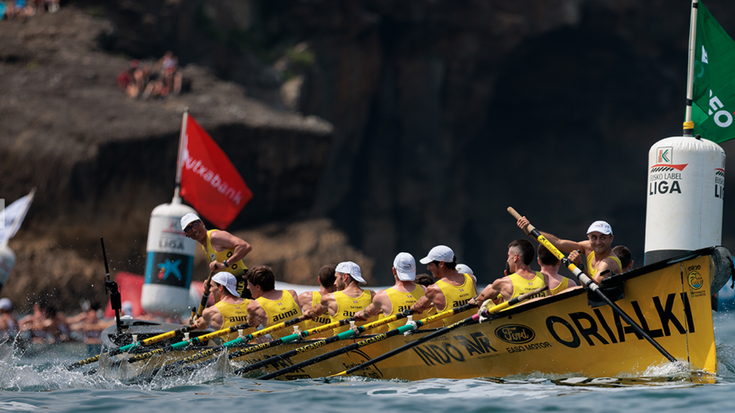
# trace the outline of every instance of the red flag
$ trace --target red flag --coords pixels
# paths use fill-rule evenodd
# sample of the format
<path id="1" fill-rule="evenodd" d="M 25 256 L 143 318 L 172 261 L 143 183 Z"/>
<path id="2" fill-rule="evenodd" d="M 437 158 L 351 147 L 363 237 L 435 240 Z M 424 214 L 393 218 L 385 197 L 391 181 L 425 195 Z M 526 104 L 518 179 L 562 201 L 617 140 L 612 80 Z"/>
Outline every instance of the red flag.
<path id="1" fill-rule="evenodd" d="M 224 153 L 201 126 L 195 122 L 193 118 L 188 116 L 186 131 L 187 138 L 182 158 L 181 175 L 181 195 L 205 218 L 223 230 L 229 226 L 247 202 L 252 198 L 252 194 L 240 175 Z"/>

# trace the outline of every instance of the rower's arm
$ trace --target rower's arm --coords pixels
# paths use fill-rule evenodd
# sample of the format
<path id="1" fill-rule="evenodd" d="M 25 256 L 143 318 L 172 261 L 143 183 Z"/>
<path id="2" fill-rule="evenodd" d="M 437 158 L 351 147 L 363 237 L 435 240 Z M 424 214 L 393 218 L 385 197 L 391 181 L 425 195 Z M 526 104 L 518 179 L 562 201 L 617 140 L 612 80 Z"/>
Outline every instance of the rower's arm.
<path id="1" fill-rule="evenodd" d="M 213 231 L 210 236 L 211 243 L 216 250 L 231 249 L 233 250 L 233 254 L 227 258 L 228 264 L 234 263 L 241 260 L 243 258 L 252 250 L 252 246 L 248 243 L 240 238 L 233 235 L 226 231 L 220 231 Z M 212 261 L 211 266 L 217 267 L 211 269 L 214 271 L 220 271 L 225 268 L 224 263 L 217 264 L 217 261 Z"/>
<path id="2" fill-rule="evenodd" d="M 260 305 L 257 300 L 252 300 L 248 305 L 247 310 L 248 313 L 247 317 L 247 321 L 250 326 L 256 328 L 260 326 L 267 327 L 268 321 L 264 309 Z"/>

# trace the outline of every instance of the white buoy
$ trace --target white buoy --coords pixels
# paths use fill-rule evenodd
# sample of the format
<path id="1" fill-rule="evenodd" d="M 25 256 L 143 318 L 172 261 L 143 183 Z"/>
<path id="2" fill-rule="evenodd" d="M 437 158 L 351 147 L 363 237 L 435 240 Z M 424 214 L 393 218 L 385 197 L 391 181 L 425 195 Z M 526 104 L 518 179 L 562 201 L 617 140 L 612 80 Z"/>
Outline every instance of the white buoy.
<path id="1" fill-rule="evenodd" d="M 649 152 L 648 175 L 648 188 L 644 263 L 648 264 L 660 261 L 692 250 L 721 244 L 725 170 L 726 155 L 723 149 L 712 141 L 690 137 L 669 137 L 659 141 L 652 146 Z"/>
<path id="2" fill-rule="evenodd" d="M 6 243 L 0 241 L 0 292 L 7 282 L 10 275 L 14 267 L 16 261 L 16 257 L 13 251 L 8 247 Z"/>
<path id="3" fill-rule="evenodd" d="M 165 317 L 181 315 L 188 308 L 194 256 L 197 242 L 186 237 L 180 225 L 180 218 L 187 213 L 196 213 L 191 207 L 182 204 L 179 197 L 175 196 L 171 204 L 162 204 L 153 209 L 151 215 L 147 243 L 147 255 L 145 277 L 145 282 L 141 292 L 141 305 L 146 312 Z"/>

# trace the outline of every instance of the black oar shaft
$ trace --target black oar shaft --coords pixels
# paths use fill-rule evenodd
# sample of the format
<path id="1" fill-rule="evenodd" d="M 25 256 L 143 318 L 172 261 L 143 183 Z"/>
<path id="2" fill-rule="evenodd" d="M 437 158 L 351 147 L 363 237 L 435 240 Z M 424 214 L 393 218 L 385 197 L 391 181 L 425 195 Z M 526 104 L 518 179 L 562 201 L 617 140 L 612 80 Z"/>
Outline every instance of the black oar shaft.
<path id="1" fill-rule="evenodd" d="M 604 301 L 639 334 L 644 337 L 647 341 L 671 362 L 676 362 L 677 360 L 647 333 L 630 317 L 618 306 L 605 295 L 596 283 L 592 280 L 573 263 L 566 258 L 562 252 L 533 226 L 529 223 L 524 230 L 526 233 L 533 236 L 568 267 L 581 282 L 598 297 Z M 514 209 L 508 206 L 508 212 L 518 220 L 522 216 Z"/>

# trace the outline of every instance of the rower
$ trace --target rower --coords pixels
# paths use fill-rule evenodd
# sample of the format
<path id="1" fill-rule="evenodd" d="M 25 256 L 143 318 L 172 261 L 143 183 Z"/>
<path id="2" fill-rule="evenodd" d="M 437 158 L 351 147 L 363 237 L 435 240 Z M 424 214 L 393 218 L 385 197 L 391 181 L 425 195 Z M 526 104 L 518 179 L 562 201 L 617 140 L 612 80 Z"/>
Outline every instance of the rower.
<path id="1" fill-rule="evenodd" d="M 302 311 L 305 315 L 321 303 L 322 297 L 327 294 L 333 293 L 336 289 L 335 281 L 336 277 L 335 272 L 336 265 L 332 264 L 328 264 L 323 266 L 320 270 L 317 279 L 320 286 L 320 291 L 309 291 L 299 294 L 298 299 L 302 306 Z M 304 327 L 306 329 L 312 329 L 327 324 L 331 323 L 331 318 L 327 315 L 322 315 L 306 321 Z M 311 338 L 322 338 L 332 336 L 332 330 L 315 335 L 308 336 Z"/>
<path id="2" fill-rule="evenodd" d="M 240 297 L 237 291 L 237 282 L 235 278 L 232 274 L 223 271 L 213 275 L 211 280 L 213 288 L 211 290 L 215 301 L 215 305 L 204 309 L 201 317 L 194 321 L 193 326 L 198 329 L 206 329 L 209 325 L 216 330 L 219 330 L 247 323 L 248 314 L 247 307 L 251 300 L 245 299 Z M 231 333 L 227 336 L 226 341 L 234 340 L 239 335 L 236 333 Z"/>
<path id="3" fill-rule="evenodd" d="M 181 226 L 187 237 L 195 240 L 202 245 L 203 250 L 210 261 L 210 269 L 213 274 L 223 271 L 233 274 L 237 281 L 237 292 L 239 297 L 248 298 L 247 282 L 246 278 L 247 268 L 242 260 L 252 249 L 250 244 L 226 231 L 216 229 L 208 230 L 198 216 L 193 213 L 188 213 L 181 218 Z"/>
<path id="4" fill-rule="evenodd" d="M 542 244 L 539 244 L 537 248 L 537 261 L 540 266 L 545 283 L 549 288 L 550 295 L 555 295 L 569 288 L 576 287 L 577 285 L 575 281 L 565 277 L 558 273 L 561 261 Z"/>
<path id="5" fill-rule="evenodd" d="M 607 222 L 598 220 L 592 223 L 587 231 L 587 240 L 577 242 L 569 240 L 561 239 L 551 234 L 544 232 L 539 232 L 545 237 L 561 251 L 567 253 L 569 260 L 579 265 L 581 255 L 586 255 L 587 269 L 585 272 L 598 284 L 604 279 L 612 275 L 613 273 L 618 274 L 622 272 L 622 266 L 619 259 L 612 250 L 611 245 L 614 238 L 612 228 Z M 523 230 L 529 223 L 525 216 L 517 220 L 517 225 Z"/>
<path id="6" fill-rule="evenodd" d="M 525 239 L 518 239 L 508 244 L 508 257 L 506 263 L 505 276 L 496 280 L 490 284 L 476 297 L 471 302 L 481 305 L 486 299 L 492 299 L 495 304 L 510 300 L 529 292 L 536 290 L 545 286 L 544 275 L 540 272 L 531 270 L 530 266 L 535 255 L 532 243 Z M 537 296 L 541 297 L 546 296 L 546 291 Z"/>
<path id="7" fill-rule="evenodd" d="M 349 318 L 354 317 L 356 313 L 362 310 L 370 304 L 375 296 L 375 292 L 371 290 L 363 290 L 359 284 L 367 282 L 362 278 L 360 266 L 352 261 L 346 261 L 338 264 L 335 270 L 335 284 L 337 291 L 322 296 L 322 300 L 320 304 L 312 309 L 306 316 L 313 317 L 323 314 L 328 311 L 332 322 L 343 320 Z M 348 325 L 333 329 L 335 335 L 347 330 L 351 327 Z M 355 323 L 357 327 L 373 320 L 369 320 Z"/>
<path id="8" fill-rule="evenodd" d="M 392 269 L 395 282 L 394 286 L 379 292 L 373 298 L 372 303 L 363 310 L 358 312 L 355 316 L 356 319 L 364 321 L 372 317 L 377 316 L 381 318 L 390 317 L 412 307 L 419 299 L 425 295 L 424 287 L 414 283 L 416 275 L 416 265 L 414 257 L 410 253 L 402 252 L 395 257 Z M 399 327 L 405 324 L 405 320 L 397 320 L 374 332 L 379 332 L 388 331 Z M 427 317 L 425 313 L 422 318 L 414 315 L 414 319 L 417 320 Z"/>
<path id="9" fill-rule="evenodd" d="M 629 271 L 633 268 L 634 262 L 631 251 L 624 245 L 619 245 L 613 248 L 613 253 L 620 259 L 622 271 L 625 272 Z"/>
<path id="10" fill-rule="evenodd" d="M 420 263 L 425 264 L 435 279 L 437 279 L 436 283 L 426 288 L 424 297 L 420 298 L 412 307 L 415 313 L 420 313 L 427 310 L 433 305 L 437 312 L 448 310 L 468 303 L 472 297 L 476 297 L 476 279 L 474 275 L 466 273 L 462 274 L 456 270 L 456 257 L 452 249 L 444 245 L 438 245 L 431 249 L 426 257 L 421 259 Z M 462 314 L 442 319 L 445 326 L 449 325 L 464 318 Z"/>
<path id="11" fill-rule="evenodd" d="M 252 327 L 258 327 L 263 328 L 283 322 L 303 315 L 298 297 L 294 290 L 275 290 L 275 276 L 273 270 L 267 266 L 256 266 L 249 270 L 247 277 L 247 286 L 254 300 L 248 304 L 248 324 Z M 291 334 L 291 331 L 280 330 L 271 334 L 271 338 L 276 339 Z M 303 322 L 297 324 L 298 328 L 303 328 Z"/>

